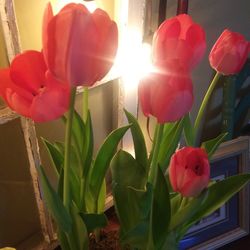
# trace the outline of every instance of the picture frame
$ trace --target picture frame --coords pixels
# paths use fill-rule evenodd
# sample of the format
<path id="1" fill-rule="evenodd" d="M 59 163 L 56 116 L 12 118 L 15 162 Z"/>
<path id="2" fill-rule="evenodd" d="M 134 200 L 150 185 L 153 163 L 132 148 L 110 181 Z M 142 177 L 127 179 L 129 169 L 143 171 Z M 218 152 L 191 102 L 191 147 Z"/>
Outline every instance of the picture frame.
<path id="1" fill-rule="evenodd" d="M 249 199 L 250 201 L 249 184 L 240 192 L 231 198 L 227 203 L 210 215 L 204 218 L 193 226 L 188 232 L 181 242 L 180 245 L 180 249 L 199 250 L 213 250 L 228 244 L 249 234 L 250 217 L 249 216 L 250 212 Z M 233 175 L 250 172 L 249 159 L 249 145 L 250 141 L 248 136 L 244 136 L 222 143 L 211 160 L 211 178 L 217 181 Z"/>

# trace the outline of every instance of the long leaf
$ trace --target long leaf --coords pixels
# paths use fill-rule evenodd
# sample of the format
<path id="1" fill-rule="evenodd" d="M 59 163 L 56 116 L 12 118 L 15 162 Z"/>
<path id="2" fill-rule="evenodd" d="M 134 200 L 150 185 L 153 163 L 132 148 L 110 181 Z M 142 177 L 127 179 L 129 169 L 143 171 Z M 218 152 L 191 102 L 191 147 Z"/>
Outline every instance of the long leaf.
<path id="1" fill-rule="evenodd" d="M 67 236 L 63 231 L 58 228 L 57 231 L 57 235 L 59 239 L 61 249 L 64 250 L 69 250 L 70 248 L 69 242 L 68 241 Z"/>
<path id="2" fill-rule="evenodd" d="M 141 222 L 128 232 L 121 238 L 121 243 L 124 244 L 128 244 L 134 248 L 139 249 L 146 249 L 147 247 L 147 242 L 149 231 L 149 225 L 148 221 L 143 221 Z"/>
<path id="3" fill-rule="evenodd" d="M 171 216 L 171 222 L 169 228 L 170 231 L 181 225 L 182 225 L 192 217 L 197 212 L 204 201 L 207 195 L 207 191 L 205 191 L 196 198 L 193 198 L 191 201 L 186 204 L 182 204 L 182 206 L 180 206 L 178 211 Z M 183 198 L 186 199 L 188 198 Z"/>
<path id="4" fill-rule="evenodd" d="M 125 187 L 129 187 L 130 186 L 137 189 L 144 189 L 145 186 L 147 181 L 147 175 L 145 171 L 145 168 L 139 164 L 138 163 L 128 152 L 121 150 L 119 150 L 116 154 L 111 163 L 111 168 L 113 181 L 118 183 L 120 185 Z"/>
<path id="5" fill-rule="evenodd" d="M 167 135 L 166 137 L 165 134 L 162 142 L 161 147 L 159 154 L 159 159 L 160 165 L 162 168 L 163 172 L 165 172 L 169 164 L 170 159 L 172 155 L 175 151 L 177 147 L 180 140 L 181 135 L 183 130 L 184 123 L 184 119 L 182 119 L 182 120 L 175 124 L 175 125 Z"/>
<path id="6" fill-rule="evenodd" d="M 43 166 L 41 166 L 37 168 L 39 173 L 40 178 L 44 196 L 47 206 L 53 217 L 60 229 L 61 230 L 65 232 L 69 232 L 70 231 L 72 226 L 72 222 L 69 214 L 63 204 L 63 203 L 59 197 L 50 184 L 48 180 L 42 167 Z"/>
<path id="7" fill-rule="evenodd" d="M 126 132 L 130 127 L 130 125 L 116 129 L 108 136 L 99 150 L 96 157 L 91 174 L 90 183 L 90 185 L 94 199 L 98 198 L 101 187 L 111 160 L 116 152 L 116 149 L 121 139 Z"/>
<path id="8" fill-rule="evenodd" d="M 72 124 L 72 129 L 73 141 L 75 144 L 79 153 L 80 153 L 83 147 L 83 143 L 85 138 L 84 137 L 84 133 L 85 127 L 84 123 L 82 119 L 76 110 L 74 110 L 74 112 Z M 67 120 L 67 117 L 65 116 L 63 116 L 62 119 L 65 124 Z"/>
<path id="9" fill-rule="evenodd" d="M 187 145 L 190 146 L 194 146 L 195 142 L 195 136 L 194 129 L 191 122 L 190 116 L 189 112 L 184 118 L 184 133 Z"/>
<path id="10" fill-rule="evenodd" d="M 98 214 L 91 214 L 81 213 L 80 215 L 82 219 L 86 225 L 88 233 L 90 233 L 94 231 L 94 230 L 98 228 L 102 228 L 106 226 L 108 222 L 106 215 L 104 213 Z"/>
<path id="11" fill-rule="evenodd" d="M 47 140 L 43 138 L 41 138 L 48 152 L 54 167 L 55 172 L 58 178 L 62 167 L 63 167 L 64 158 L 60 151 L 52 144 Z"/>
<path id="12" fill-rule="evenodd" d="M 91 165 L 93 156 L 93 145 L 94 145 L 93 141 L 94 141 L 93 137 L 93 133 L 92 122 L 90 112 L 88 112 L 88 114 L 85 126 L 85 134 L 84 138 L 85 138 L 83 147 L 82 164 L 83 164 L 82 177 L 85 179 L 87 179 Z"/>
<path id="13" fill-rule="evenodd" d="M 112 187 L 115 205 L 118 217 L 121 224 L 122 234 L 126 233 L 136 226 L 139 222 L 143 213 L 141 208 L 140 201 L 143 194 L 142 190 L 145 189 L 147 178 L 144 168 L 128 153 L 120 149 L 116 154 L 112 160 L 111 165 L 112 177 L 113 183 Z M 123 205 L 125 204 L 130 204 L 127 206 Z"/>
<path id="14" fill-rule="evenodd" d="M 191 225 L 206 216 L 207 216 L 218 209 L 234 195 L 242 189 L 250 180 L 250 174 L 242 174 L 238 175 L 232 176 L 220 181 L 208 187 L 208 195 L 203 204 L 199 207 L 199 211 L 193 216 L 187 224 Z"/>
<path id="15" fill-rule="evenodd" d="M 211 158 L 218 147 L 223 141 L 226 138 L 227 134 L 228 133 L 223 133 L 221 134 L 217 137 L 215 138 L 202 143 L 202 144 L 201 148 L 202 146 L 206 151 L 207 153 L 209 158 Z"/>
<path id="16" fill-rule="evenodd" d="M 147 151 L 144 137 L 141 129 L 139 124 L 137 120 L 132 114 L 125 110 L 125 113 L 129 123 L 132 124 L 131 128 L 131 131 L 133 139 L 135 154 L 136 161 L 143 166 L 146 170 L 147 173 L 148 171 L 147 167 L 148 167 L 147 155 Z"/>
<path id="17" fill-rule="evenodd" d="M 155 184 L 155 188 L 153 192 L 153 201 L 151 215 L 151 219 L 150 223 L 151 233 L 154 245 L 156 248 L 154 249 L 161 249 L 161 248 L 164 243 L 168 233 L 168 227 L 170 222 L 171 214 L 171 210 L 169 194 L 168 187 L 163 173 L 160 167 L 158 167 L 157 174 L 157 176 Z"/>
<path id="18" fill-rule="evenodd" d="M 73 219 L 72 235 L 74 239 L 74 242 L 77 246 L 77 250 L 87 250 L 88 248 L 88 241 L 89 237 L 87 229 L 85 224 L 81 217 L 78 209 L 74 203 L 75 202 L 72 202 L 71 207 L 71 215 Z"/>

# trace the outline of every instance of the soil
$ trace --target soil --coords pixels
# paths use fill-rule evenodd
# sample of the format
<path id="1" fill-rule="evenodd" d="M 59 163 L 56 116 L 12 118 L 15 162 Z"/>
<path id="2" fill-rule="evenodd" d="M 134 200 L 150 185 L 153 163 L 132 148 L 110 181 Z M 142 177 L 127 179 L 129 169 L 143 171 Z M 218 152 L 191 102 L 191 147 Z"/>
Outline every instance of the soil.
<path id="1" fill-rule="evenodd" d="M 92 250 L 121 250 L 121 248 L 119 244 L 119 232 L 117 231 L 110 231 L 108 232 L 102 231 L 100 237 L 100 241 L 96 242 L 96 241 L 93 235 L 90 236 L 90 240 L 89 249 Z"/>
<path id="2" fill-rule="evenodd" d="M 115 214 L 115 212 L 113 207 L 109 209 L 105 212 L 105 213 L 108 219 L 108 225 L 100 231 L 100 240 L 97 242 L 94 235 L 90 235 L 89 242 L 89 250 L 120 250 L 122 249 L 119 242 L 119 228 L 120 228 L 118 220 Z M 123 250 L 129 250 L 129 248 L 123 247 Z M 58 247 L 54 250 L 62 250 L 60 249 L 62 248 Z"/>
<path id="3" fill-rule="evenodd" d="M 119 223 L 115 214 L 114 209 L 115 208 L 110 208 L 107 212 L 106 210 L 106 215 L 109 221 L 107 226 L 101 230 L 100 237 L 100 241 L 96 242 L 94 234 L 90 236 L 90 245 L 89 249 L 92 250 L 121 250 L 121 248 L 119 242 Z"/>

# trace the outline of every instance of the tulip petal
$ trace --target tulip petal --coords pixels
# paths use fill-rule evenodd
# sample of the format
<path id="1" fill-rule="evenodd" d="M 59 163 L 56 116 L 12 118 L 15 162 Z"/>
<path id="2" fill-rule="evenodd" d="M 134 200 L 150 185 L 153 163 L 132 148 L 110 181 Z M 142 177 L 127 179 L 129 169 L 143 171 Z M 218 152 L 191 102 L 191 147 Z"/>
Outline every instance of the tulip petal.
<path id="1" fill-rule="evenodd" d="M 166 44 L 169 40 L 173 41 L 177 41 L 175 40 L 178 39 L 178 35 L 180 34 L 181 29 L 180 24 L 177 20 L 177 19 L 166 20 L 163 24 L 162 23 L 158 30 L 154 35 L 153 40 L 153 47 L 152 49 L 153 61 L 156 62 L 166 59 L 165 55 L 168 53 L 164 50 L 166 50 L 166 46 L 168 48 L 168 52 L 172 52 L 171 47 L 174 47 L 170 45 L 167 46 Z"/>
<path id="2" fill-rule="evenodd" d="M 170 76 L 162 78 L 152 86 L 151 95 L 151 103 L 152 113 L 157 119 L 159 123 L 172 122 L 176 121 L 185 115 L 191 109 L 193 102 L 193 89 L 191 79 L 186 77 Z"/>
<path id="3" fill-rule="evenodd" d="M 95 80 L 100 80 L 105 76 L 112 66 L 113 64 L 114 58 L 116 54 L 118 43 L 118 31 L 117 26 L 109 17 L 106 12 L 102 11 L 101 9 L 97 9 L 93 14 L 92 16 L 98 31 L 99 39 L 98 37 L 99 45 L 95 58 L 95 68 L 97 73 L 97 79 Z"/>
<path id="4" fill-rule="evenodd" d="M 46 5 L 45 10 L 43 15 L 42 32 L 42 41 L 43 45 L 46 44 L 48 44 L 48 35 L 47 37 L 48 31 L 48 25 L 51 20 L 53 17 L 54 16 L 53 13 L 52 7 L 50 2 Z M 44 55 L 46 55 L 48 54 L 47 47 L 45 46 L 44 45 L 43 50 Z M 47 56 L 45 56 L 45 60 L 47 65 L 48 65 L 47 58 Z"/>
<path id="5" fill-rule="evenodd" d="M 17 93 L 12 90 L 13 89 L 7 88 L 6 91 L 6 98 L 7 102 L 12 109 L 19 114 L 24 116 L 26 117 L 30 117 L 30 112 L 29 107 L 30 109 L 31 102 L 25 98 L 21 96 Z"/>
<path id="6" fill-rule="evenodd" d="M 210 167 L 207 154 L 202 148 L 185 147 L 176 151 L 174 155 L 172 155 L 169 168 L 169 175 L 170 181 L 174 191 L 179 192 L 185 197 L 192 197 L 196 196 L 205 188 L 206 188 L 209 182 L 210 174 Z"/>
<path id="7" fill-rule="evenodd" d="M 138 90 L 138 94 L 141 107 L 144 114 L 144 115 L 148 117 L 152 112 L 151 111 L 151 106 L 150 91 L 150 87 L 152 83 L 147 79 L 142 79 L 140 83 L 139 82 Z"/>
<path id="8" fill-rule="evenodd" d="M 248 50 L 249 42 L 245 40 L 244 36 L 236 32 L 232 32 L 226 29 L 222 33 L 214 45 L 210 52 L 209 57 L 210 65 L 217 71 L 225 75 L 230 75 L 238 73 L 242 68 L 246 61 L 248 56 Z"/>
<path id="9" fill-rule="evenodd" d="M 39 89 L 43 84 L 44 86 L 45 79 L 44 75 L 46 70 L 46 66 L 43 57 L 42 53 L 37 51 L 27 51 L 23 53 L 16 56 L 12 62 L 10 68 L 10 76 L 12 80 L 12 81 L 16 83 L 14 84 L 26 90 L 35 94 L 37 93 L 37 89 Z"/>
<path id="10" fill-rule="evenodd" d="M 6 96 L 6 89 L 12 85 L 13 84 L 9 76 L 9 68 L 5 69 L 0 70 L 0 96 L 2 96 L 5 100 Z"/>
<path id="11" fill-rule="evenodd" d="M 67 91 L 63 88 L 46 88 L 43 93 L 40 94 L 35 97 L 31 106 L 30 111 L 30 115 L 32 119 L 36 122 L 43 122 L 53 120 L 58 118 L 64 114 L 67 110 L 68 106 L 68 103 L 67 98 L 64 97 L 68 95 Z"/>
<path id="12" fill-rule="evenodd" d="M 13 93 L 18 93 L 18 96 L 23 98 L 28 102 L 32 100 L 32 94 L 31 94 L 27 91 L 21 87 L 15 85 L 15 83 L 11 80 L 10 75 L 10 70 L 9 68 L 7 69 L 0 70 L 0 83 L 1 81 L 0 88 L 0 97 L 1 95 L 9 107 L 14 110 L 15 110 L 12 103 L 11 104 L 11 100 L 10 95 L 11 97 Z M 7 93 L 8 91 L 8 95 L 7 97 Z"/>
<path id="13" fill-rule="evenodd" d="M 205 187 L 207 187 L 207 186 L 209 182 L 209 178 L 206 176 L 202 176 L 199 178 L 190 178 L 190 181 L 185 184 L 180 190 L 180 191 L 184 197 L 194 197 L 198 196 Z"/>

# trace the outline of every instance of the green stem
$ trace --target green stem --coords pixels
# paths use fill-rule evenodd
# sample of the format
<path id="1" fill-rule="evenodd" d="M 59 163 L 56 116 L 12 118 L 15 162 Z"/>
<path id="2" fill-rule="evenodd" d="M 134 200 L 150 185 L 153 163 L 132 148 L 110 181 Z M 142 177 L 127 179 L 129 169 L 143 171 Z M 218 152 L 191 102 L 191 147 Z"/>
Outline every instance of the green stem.
<path id="1" fill-rule="evenodd" d="M 198 129 L 200 129 L 200 124 L 204 114 L 205 109 L 209 100 L 216 85 L 220 77 L 220 73 L 218 72 L 217 71 L 209 87 L 203 100 L 200 108 L 196 119 L 195 121 L 194 130 L 196 134 L 196 140 L 197 138 Z"/>
<path id="2" fill-rule="evenodd" d="M 83 119 L 85 123 L 87 121 L 88 111 L 88 98 L 89 94 L 88 91 L 89 93 L 88 87 L 85 87 L 83 90 Z"/>
<path id="3" fill-rule="evenodd" d="M 70 104 L 68 113 L 68 117 L 66 125 L 65 144 L 64 163 L 64 183 L 63 202 L 64 204 L 67 209 L 68 210 L 69 210 L 70 202 L 70 185 L 69 181 L 70 165 L 71 142 L 72 128 L 73 115 L 74 111 L 74 107 L 76 91 L 76 87 L 72 87 L 71 91 L 70 100 Z"/>
<path id="4" fill-rule="evenodd" d="M 157 124 L 156 127 L 156 132 L 154 140 L 154 149 L 152 157 L 152 159 L 150 167 L 150 172 L 149 181 L 152 183 L 154 183 L 156 176 L 158 164 L 158 157 L 161 143 L 162 135 L 163 137 L 164 124 Z"/>
<path id="5" fill-rule="evenodd" d="M 88 113 L 88 87 L 84 87 L 83 91 L 82 108 L 82 114 L 84 123 L 88 122 L 87 121 Z M 80 187 L 80 206 L 82 211 L 86 211 L 85 202 L 84 203 L 84 198 L 86 187 L 85 188 L 86 183 L 86 179 L 81 178 Z"/>

